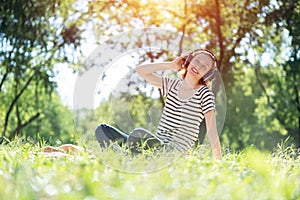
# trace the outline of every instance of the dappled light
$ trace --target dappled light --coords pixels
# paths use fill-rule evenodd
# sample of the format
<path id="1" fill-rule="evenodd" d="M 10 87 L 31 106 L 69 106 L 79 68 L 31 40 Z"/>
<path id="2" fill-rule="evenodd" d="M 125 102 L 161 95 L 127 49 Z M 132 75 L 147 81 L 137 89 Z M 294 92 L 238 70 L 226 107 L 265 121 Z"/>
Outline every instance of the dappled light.
<path id="1" fill-rule="evenodd" d="M 139 199 L 143 197 L 147 199 L 299 199 L 300 194 L 299 169 L 300 125 L 300 42 L 299 38 L 300 16 L 300 1 L 290 0 L 152 0 L 57 0 L 29 1 L 13 0 L 0 2 L 0 185 L 0 199 Z M 208 49 L 216 55 L 216 75 L 211 83 L 205 83 L 210 95 L 209 101 L 216 118 L 203 119 L 193 135 L 193 145 L 185 136 L 178 143 L 186 140 L 193 149 L 183 154 L 158 154 L 154 149 L 147 149 L 137 156 L 130 153 L 130 145 L 120 149 L 112 145 L 101 149 L 94 133 L 99 124 L 110 124 L 129 135 L 134 128 L 144 128 L 156 134 L 166 100 L 161 89 L 152 86 L 137 74 L 136 65 L 155 63 L 178 63 L 171 70 L 155 71 L 156 75 L 168 77 L 182 81 L 180 63 L 197 49 Z M 188 65 L 199 83 L 204 76 L 197 67 L 207 67 L 200 62 L 199 66 Z M 209 137 L 205 122 L 211 119 L 216 125 L 215 137 Z M 214 145 L 219 143 L 224 157 L 218 161 L 214 159 Z M 166 132 L 165 140 L 182 136 L 172 129 Z M 146 73 L 145 77 L 152 81 L 154 73 Z M 63 91 L 68 91 L 68 101 L 64 101 Z M 215 140 L 218 135 L 220 140 L 212 144 L 210 139 Z M 198 111 L 190 108 L 189 116 Z M 161 87 L 165 82 L 154 82 Z M 168 118 L 176 118 L 173 113 Z"/>

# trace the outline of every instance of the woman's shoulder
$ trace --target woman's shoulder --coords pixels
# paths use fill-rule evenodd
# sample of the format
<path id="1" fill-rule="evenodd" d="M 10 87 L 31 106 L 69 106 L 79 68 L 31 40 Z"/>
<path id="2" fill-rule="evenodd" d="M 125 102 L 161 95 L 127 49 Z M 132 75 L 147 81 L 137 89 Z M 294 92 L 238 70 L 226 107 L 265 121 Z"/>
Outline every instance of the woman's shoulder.
<path id="1" fill-rule="evenodd" d="M 197 93 L 198 92 L 199 93 L 206 92 L 210 92 L 211 91 L 208 86 L 204 85 L 201 85 L 198 89 Z"/>
<path id="2" fill-rule="evenodd" d="M 201 85 L 203 86 L 199 87 L 198 91 L 196 92 L 197 96 L 202 97 L 204 95 L 213 95 L 213 93 L 209 87 L 205 85 Z"/>
<path id="3" fill-rule="evenodd" d="M 168 76 L 163 76 L 162 78 L 167 81 L 170 82 L 182 82 L 183 80 L 175 78 L 167 77 Z"/>
<path id="4" fill-rule="evenodd" d="M 164 81 L 167 83 L 169 84 L 167 85 L 172 86 L 169 88 L 174 88 L 178 87 L 178 86 L 182 81 L 183 80 L 173 78 L 165 77 L 163 77 Z"/>

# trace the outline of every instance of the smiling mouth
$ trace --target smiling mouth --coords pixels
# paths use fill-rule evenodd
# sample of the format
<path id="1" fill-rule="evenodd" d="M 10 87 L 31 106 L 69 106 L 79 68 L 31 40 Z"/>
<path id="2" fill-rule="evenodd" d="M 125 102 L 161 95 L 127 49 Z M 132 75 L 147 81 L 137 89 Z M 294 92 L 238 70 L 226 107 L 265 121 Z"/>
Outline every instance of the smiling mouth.
<path id="1" fill-rule="evenodd" d="M 199 74 L 199 72 L 197 68 L 193 67 L 192 66 L 191 70 L 193 73 L 198 74 Z"/>

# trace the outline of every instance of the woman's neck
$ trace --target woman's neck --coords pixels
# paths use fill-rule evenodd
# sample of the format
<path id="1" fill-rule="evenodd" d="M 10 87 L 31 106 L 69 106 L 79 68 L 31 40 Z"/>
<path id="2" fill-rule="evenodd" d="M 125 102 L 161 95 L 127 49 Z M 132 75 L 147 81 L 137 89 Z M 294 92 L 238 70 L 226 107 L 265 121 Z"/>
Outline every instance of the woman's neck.
<path id="1" fill-rule="evenodd" d="M 180 99 L 184 99 L 184 100 L 188 99 L 194 95 L 196 91 L 200 88 L 201 85 L 197 83 L 195 84 L 193 84 L 189 82 L 185 79 L 180 86 L 178 92 L 178 96 Z"/>
<path id="2" fill-rule="evenodd" d="M 187 77 L 185 80 L 184 78 L 183 84 L 184 85 L 182 85 L 185 90 L 194 90 L 198 89 L 201 85 L 200 86 L 199 82 L 196 82 L 192 80 L 189 80 Z"/>

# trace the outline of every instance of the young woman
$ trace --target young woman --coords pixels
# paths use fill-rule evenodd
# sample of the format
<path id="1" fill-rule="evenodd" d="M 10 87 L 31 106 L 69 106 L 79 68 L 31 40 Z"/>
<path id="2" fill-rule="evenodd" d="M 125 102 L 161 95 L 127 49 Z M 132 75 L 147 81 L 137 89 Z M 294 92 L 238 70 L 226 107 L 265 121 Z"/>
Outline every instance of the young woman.
<path id="1" fill-rule="evenodd" d="M 164 146 L 168 148 L 175 149 L 184 152 L 192 149 L 198 139 L 200 124 L 206 123 L 208 137 L 214 155 L 216 159 L 221 159 L 222 155 L 219 138 L 216 127 L 215 108 L 215 101 L 214 96 L 206 84 L 213 78 L 216 67 L 217 60 L 214 54 L 207 50 L 200 49 L 181 57 L 176 58 L 173 62 L 165 62 L 145 64 L 136 67 L 136 72 L 149 83 L 159 88 L 164 96 L 166 97 L 166 101 L 156 134 L 153 134 L 146 130 L 139 128 L 134 130 L 128 135 L 109 125 L 103 124 L 99 125 L 95 132 L 96 137 L 101 147 L 104 147 L 113 143 L 120 145 L 125 145 L 135 152 L 139 152 L 136 147 L 141 144 L 141 140 L 146 143 L 146 148 L 158 147 Z M 182 80 L 178 79 L 172 79 L 157 75 L 156 71 L 169 70 L 180 70 L 182 73 Z"/>

